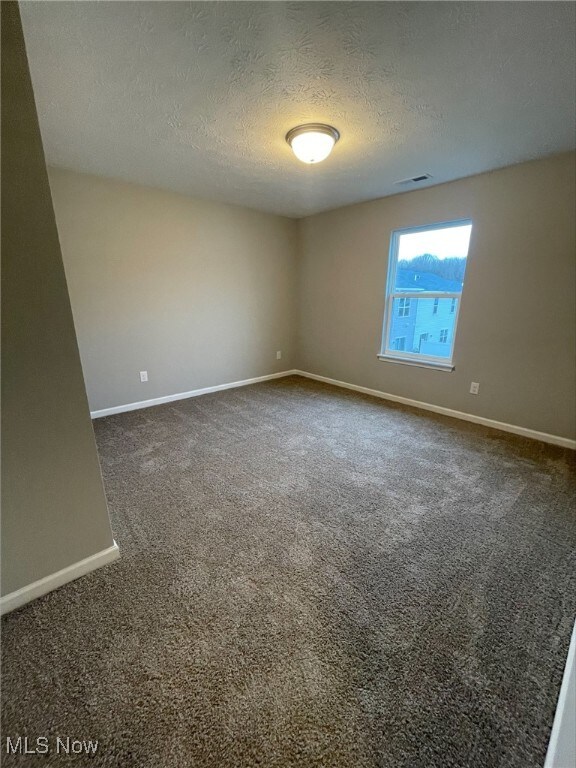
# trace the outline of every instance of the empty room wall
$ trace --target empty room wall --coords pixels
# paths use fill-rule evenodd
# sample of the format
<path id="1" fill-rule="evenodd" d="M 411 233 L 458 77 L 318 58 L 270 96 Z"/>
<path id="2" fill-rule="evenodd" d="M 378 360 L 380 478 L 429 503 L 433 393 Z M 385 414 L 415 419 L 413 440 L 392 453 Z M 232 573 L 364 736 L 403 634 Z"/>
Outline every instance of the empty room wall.
<path id="1" fill-rule="evenodd" d="M 7 595 L 111 547 L 113 541 L 87 402 L 35 108 L 16 2 L 1 3 L 2 19 L 2 535 L 2 595 Z"/>
<path id="2" fill-rule="evenodd" d="M 396 395 L 568 438 L 574 438 L 575 316 L 574 152 L 418 191 L 323 213 L 297 222 L 236 207 L 196 200 L 163 191 L 58 169 L 48 170 L 91 409 L 97 410 L 295 368 Z M 393 229 L 471 217 L 474 223 L 455 351 L 455 372 L 445 372 L 382 362 L 376 357 L 380 347 L 389 242 Z M 480 395 L 469 395 L 470 381 L 480 381 Z M 149 383 L 139 383 L 139 370 L 148 370 Z"/>
<path id="3" fill-rule="evenodd" d="M 569 153 L 430 188 L 328 212 L 300 220 L 298 367 L 306 371 L 381 391 L 568 438 L 575 437 L 576 321 L 575 313 L 576 269 L 574 213 L 575 207 L 575 153 Z M 379 361 L 390 236 L 394 229 L 470 217 L 474 223 L 454 354 L 455 371 L 447 372 Z M 470 381 L 480 382 L 480 395 L 469 395 Z"/>
<path id="4" fill-rule="evenodd" d="M 190 198 L 157 189 L 51 168 L 49 176 L 90 405 L 93 411 L 283 371 L 294 366 L 295 304 L 295 251 L 296 223 L 286 218 Z M 138 372 L 148 370 L 149 382 L 141 384 Z M 282 359 L 276 360 L 276 351 L 282 351 Z"/>

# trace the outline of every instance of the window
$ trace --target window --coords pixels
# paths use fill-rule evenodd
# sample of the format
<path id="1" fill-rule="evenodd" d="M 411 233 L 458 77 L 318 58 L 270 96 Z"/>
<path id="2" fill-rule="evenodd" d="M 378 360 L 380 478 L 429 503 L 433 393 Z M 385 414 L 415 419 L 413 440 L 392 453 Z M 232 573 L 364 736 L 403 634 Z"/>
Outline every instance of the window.
<path id="1" fill-rule="evenodd" d="M 402 351 L 405 350 L 406 337 L 398 337 L 394 339 L 393 346 L 394 344 L 394 349 L 398 351 Z"/>
<path id="2" fill-rule="evenodd" d="M 381 359 L 452 369 L 452 357 L 465 274 L 472 224 L 470 220 L 459 221 L 394 231 L 391 238 Z"/>
<path id="3" fill-rule="evenodd" d="M 398 315 L 400 317 L 405 317 L 409 316 L 410 312 L 410 299 L 406 298 L 402 298 L 399 300 Z"/>
<path id="4" fill-rule="evenodd" d="M 429 333 L 422 333 L 420 335 L 418 347 L 415 351 L 420 352 L 423 343 L 429 340 Z"/>

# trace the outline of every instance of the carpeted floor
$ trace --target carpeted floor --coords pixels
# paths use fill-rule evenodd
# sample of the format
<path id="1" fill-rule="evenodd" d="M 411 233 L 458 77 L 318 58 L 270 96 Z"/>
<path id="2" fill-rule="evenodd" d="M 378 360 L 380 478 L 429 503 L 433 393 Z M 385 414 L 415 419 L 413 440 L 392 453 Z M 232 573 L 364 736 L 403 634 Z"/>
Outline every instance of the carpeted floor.
<path id="1" fill-rule="evenodd" d="M 3 733 L 99 739 L 95 758 L 4 756 L 3 766 L 70 764 L 130 768 L 286 768 L 293 766 L 340 768 L 532 768 L 543 764 L 576 608 L 574 456 L 568 451 L 293 377 L 98 420 L 95 426 L 120 560 L 7 616 L 3 624 Z"/>

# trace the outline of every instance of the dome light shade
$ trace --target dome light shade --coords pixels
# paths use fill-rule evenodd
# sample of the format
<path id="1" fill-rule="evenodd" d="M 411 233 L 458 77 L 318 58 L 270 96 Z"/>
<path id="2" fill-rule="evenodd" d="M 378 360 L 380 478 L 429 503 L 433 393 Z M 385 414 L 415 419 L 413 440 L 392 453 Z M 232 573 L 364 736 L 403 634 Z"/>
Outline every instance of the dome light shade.
<path id="1" fill-rule="evenodd" d="M 312 164 L 320 162 L 328 157 L 340 136 L 339 132 L 334 128 L 327 125 L 316 123 L 312 123 L 298 126 L 290 130 L 286 136 L 286 141 L 291 147 L 296 157 L 303 162 L 308 164 Z"/>

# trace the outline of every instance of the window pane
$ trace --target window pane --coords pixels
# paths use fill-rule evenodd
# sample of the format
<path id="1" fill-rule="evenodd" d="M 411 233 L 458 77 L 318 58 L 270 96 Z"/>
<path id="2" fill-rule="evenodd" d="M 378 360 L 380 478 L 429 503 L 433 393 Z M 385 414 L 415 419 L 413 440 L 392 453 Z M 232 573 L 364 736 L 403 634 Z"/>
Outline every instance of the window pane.
<path id="1" fill-rule="evenodd" d="M 461 225 L 400 234 L 398 246 L 398 260 L 395 278 L 394 291 L 461 292 L 463 284 L 472 224 Z"/>
<path id="2" fill-rule="evenodd" d="M 387 349 L 394 351 L 405 351 L 410 353 L 443 358 L 449 358 L 451 350 L 459 299 L 448 298 L 444 299 L 420 298 L 411 295 L 408 305 L 408 314 L 403 314 L 406 307 L 406 299 L 396 298 L 393 302 Z"/>

